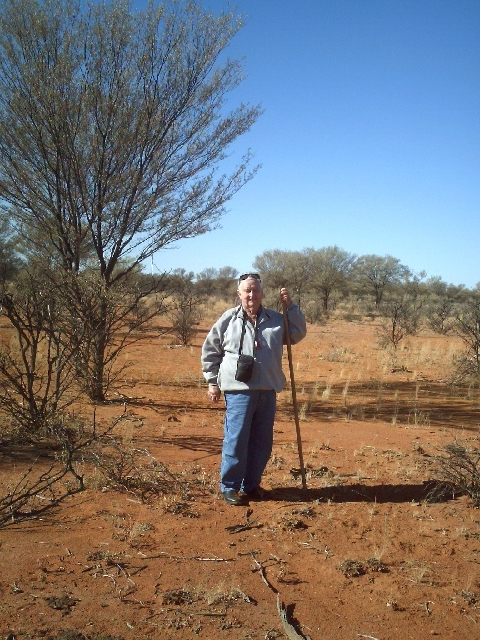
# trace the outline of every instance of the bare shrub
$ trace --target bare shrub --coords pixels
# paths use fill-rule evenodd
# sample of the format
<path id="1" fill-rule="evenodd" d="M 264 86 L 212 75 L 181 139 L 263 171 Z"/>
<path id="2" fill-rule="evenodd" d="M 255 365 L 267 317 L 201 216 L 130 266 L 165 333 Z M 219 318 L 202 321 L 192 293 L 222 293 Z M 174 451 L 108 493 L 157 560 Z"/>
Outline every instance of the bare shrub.
<path id="1" fill-rule="evenodd" d="M 76 381 L 92 400 L 103 400 L 108 391 L 123 372 L 126 365 L 118 366 L 118 355 L 132 342 L 141 339 L 141 333 L 150 326 L 151 320 L 165 313 L 166 283 L 162 277 L 152 278 L 133 270 L 108 287 L 94 269 L 85 269 L 80 277 L 76 274 L 62 272 L 55 277 L 58 289 L 65 302 L 63 338 L 66 343 L 74 345 Z"/>
<path id="2" fill-rule="evenodd" d="M 140 449 L 126 444 L 112 434 L 108 434 L 103 438 L 98 440 L 91 456 L 91 460 L 95 467 L 102 472 L 106 485 L 115 490 L 131 492 L 144 502 L 148 502 L 152 498 L 161 494 L 176 493 L 180 492 L 184 500 L 188 494 L 188 487 L 162 463 L 157 461 L 146 449 Z"/>
<path id="3" fill-rule="evenodd" d="M 19 456 L 30 461 L 19 479 L 11 480 L 0 493 L 0 527 L 10 524 L 37 517 L 59 504 L 68 497 L 85 489 L 84 475 L 79 471 L 80 465 L 94 465 L 104 472 L 112 484 L 127 490 L 138 491 L 138 495 L 147 495 L 179 485 L 174 476 L 170 474 L 164 465 L 151 464 L 161 470 L 150 477 L 146 472 L 142 475 L 141 466 L 136 463 L 137 450 L 131 451 L 122 445 L 113 437 L 112 432 L 124 415 L 117 417 L 107 427 L 97 428 L 94 414 L 92 423 L 74 415 L 57 416 L 55 422 L 50 421 L 45 427 L 36 431 L 35 436 L 28 444 L 2 440 L 2 456 L 15 459 Z M 170 485 L 160 481 L 161 476 L 170 478 Z"/>
<path id="4" fill-rule="evenodd" d="M 33 272 L 24 272 L 1 296 L 3 312 L 10 322 L 13 329 L 13 336 L 9 343 L 3 342 L 0 346 L 0 408 L 10 416 L 13 428 L 19 432 L 19 436 L 27 441 L 36 432 L 41 431 L 55 423 L 57 414 L 65 410 L 74 399 L 74 395 L 70 393 L 74 379 L 74 362 L 76 343 L 65 339 L 64 330 L 65 318 L 64 307 L 52 282 L 43 271 L 37 270 Z M 77 338 L 80 342 L 83 336 L 78 334 Z"/>
<path id="5" fill-rule="evenodd" d="M 62 502 L 67 497 L 84 489 L 83 478 L 76 473 L 69 459 L 65 460 L 57 459 L 46 470 L 36 475 L 35 461 L 22 476 L 18 482 L 9 484 L 4 495 L 0 495 L 0 527 L 36 517 Z M 60 483 L 71 475 L 76 484 L 76 488 L 71 488 L 59 490 Z"/>
<path id="6" fill-rule="evenodd" d="M 32 445 L 20 447 L 7 446 L 3 443 L 2 455 L 15 457 L 15 453 L 31 457 L 31 462 L 18 480 L 11 481 L 0 495 L 0 526 L 36 517 L 56 506 L 68 497 L 85 489 L 84 478 L 78 470 L 78 464 L 84 460 L 86 454 L 93 443 L 103 438 L 105 434 L 98 434 L 95 424 L 88 426 L 85 421 L 71 416 L 69 420 L 58 420 L 42 431 L 36 432 L 36 447 L 32 450 Z M 46 470 L 42 464 L 45 459 L 48 461 Z"/>
<path id="7" fill-rule="evenodd" d="M 381 308 L 382 318 L 379 330 L 380 345 L 384 347 L 392 346 L 396 350 L 401 342 L 408 336 L 416 334 L 420 327 L 420 305 L 416 299 L 406 293 L 405 295 L 391 298 L 383 304 Z"/>
<path id="8" fill-rule="evenodd" d="M 466 353 L 456 360 L 455 375 L 457 381 L 469 380 L 476 383 L 480 382 L 480 295 L 474 294 L 460 306 L 455 315 L 455 323 L 454 327 L 457 334 L 463 341 L 466 347 Z"/>
<path id="9" fill-rule="evenodd" d="M 317 299 L 309 299 L 303 305 L 302 309 L 306 317 L 308 322 L 312 324 L 325 324 L 325 316 L 322 302 Z"/>
<path id="10" fill-rule="evenodd" d="M 190 344 L 197 333 L 199 322 L 203 319 L 204 313 L 200 301 L 200 297 L 191 287 L 186 287 L 174 294 L 171 309 L 169 314 L 172 322 L 172 332 L 182 345 L 186 346 Z"/>
<path id="11" fill-rule="evenodd" d="M 455 441 L 445 446 L 445 455 L 438 456 L 436 460 L 435 473 L 436 477 L 434 486 L 429 493 L 429 499 L 443 499 L 456 495 L 468 495 L 476 506 L 480 505 L 480 449 Z"/>
<path id="12" fill-rule="evenodd" d="M 453 315 L 454 302 L 447 298 L 438 298 L 430 303 L 427 307 L 425 314 L 427 319 L 428 326 L 434 331 L 442 335 L 446 335 L 452 331 L 453 327 Z"/>

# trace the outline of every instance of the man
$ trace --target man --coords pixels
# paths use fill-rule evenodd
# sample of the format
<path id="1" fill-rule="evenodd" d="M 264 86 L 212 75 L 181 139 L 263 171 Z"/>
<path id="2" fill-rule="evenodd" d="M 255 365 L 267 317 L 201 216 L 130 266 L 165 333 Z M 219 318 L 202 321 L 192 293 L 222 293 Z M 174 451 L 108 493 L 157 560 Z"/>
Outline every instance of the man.
<path id="1" fill-rule="evenodd" d="M 273 442 L 273 429 L 276 407 L 276 394 L 284 388 L 285 380 L 282 365 L 283 346 L 286 342 L 284 317 L 281 313 L 262 307 L 263 288 L 259 274 L 249 273 L 239 277 L 237 294 L 241 304 L 225 312 L 214 325 L 207 336 L 202 349 L 202 363 L 203 373 L 208 385 L 208 398 L 217 403 L 223 390 L 226 408 L 220 477 L 220 487 L 224 500 L 230 505 L 243 505 L 245 499 L 261 499 L 263 494 L 260 484 L 263 473 L 271 454 Z M 286 288 L 281 288 L 280 299 L 287 309 L 292 344 L 299 342 L 306 334 L 306 321 L 298 307 L 293 304 Z"/>

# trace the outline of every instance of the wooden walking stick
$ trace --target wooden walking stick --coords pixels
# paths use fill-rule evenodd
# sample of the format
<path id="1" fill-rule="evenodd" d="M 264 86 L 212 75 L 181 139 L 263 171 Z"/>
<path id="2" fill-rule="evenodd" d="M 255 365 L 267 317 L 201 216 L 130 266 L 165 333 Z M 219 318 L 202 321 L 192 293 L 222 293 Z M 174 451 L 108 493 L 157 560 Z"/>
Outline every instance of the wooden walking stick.
<path id="1" fill-rule="evenodd" d="M 306 476 L 303 458 L 302 445 L 298 412 L 298 407 L 297 403 L 293 364 L 291 344 L 290 333 L 290 328 L 286 304 L 284 302 L 283 307 L 284 321 L 285 325 L 287 349 L 289 364 L 290 375 L 294 413 L 296 429 L 297 443 L 302 483 L 302 487 L 305 491 L 307 489 L 306 480 Z"/>

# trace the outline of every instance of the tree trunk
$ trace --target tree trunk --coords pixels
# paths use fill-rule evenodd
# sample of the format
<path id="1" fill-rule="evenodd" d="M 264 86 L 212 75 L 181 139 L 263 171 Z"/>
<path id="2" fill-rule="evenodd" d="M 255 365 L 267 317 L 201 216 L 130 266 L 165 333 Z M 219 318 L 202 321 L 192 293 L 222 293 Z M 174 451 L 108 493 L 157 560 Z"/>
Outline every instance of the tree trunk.
<path id="1" fill-rule="evenodd" d="M 105 363 L 105 355 L 107 343 L 107 300 L 102 300 L 100 307 L 100 311 L 94 339 L 93 357 L 91 373 L 91 379 L 88 383 L 88 394 L 91 400 L 97 402 L 103 402 L 105 399 L 105 387 L 104 383 Z"/>

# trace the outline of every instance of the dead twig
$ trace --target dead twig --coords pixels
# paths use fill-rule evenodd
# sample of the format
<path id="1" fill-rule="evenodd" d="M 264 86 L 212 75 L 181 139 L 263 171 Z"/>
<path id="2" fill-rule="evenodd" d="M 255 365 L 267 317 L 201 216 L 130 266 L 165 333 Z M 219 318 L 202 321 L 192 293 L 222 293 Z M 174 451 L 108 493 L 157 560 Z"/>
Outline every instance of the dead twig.
<path id="1" fill-rule="evenodd" d="M 298 544 L 308 549 L 310 549 L 315 550 L 318 554 L 322 554 L 325 556 L 325 560 L 329 559 L 332 555 L 329 550 L 327 545 L 326 544 L 323 550 L 315 546 L 308 542 L 303 542 Z"/>
<path id="2" fill-rule="evenodd" d="M 190 560 L 208 562 L 231 562 L 236 561 L 236 558 L 229 558 L 229 559 L 214 557 L 207 557 L 207 558 L 196 556 L 177 556 L 170 554 L 166 552 L 162 552 L 156 555 L 150 556 L 144 556 L 146 560 L 152 559 L 165 558 L 169 558 L 177 560 Z"/>
<path id="3" fill-rule="evenodd" d="M 212 611 L 200 611 L 196 612 L 196 615 L 199 615 L 211 617 L 224 617 L 228 614 L 226 610 L 218 612 Z"/>
<path id="4" fill-rule="evenodd" d="M 283 624 L 284 630 L 286 635 L 289 640 L 312 640 L 309 636 L 299 633 L 291 623 L 288 618 L 287 610 L 280 598 L 279 594 L 277 592 L 277 609 Z"/>
<path id="5" fill-rule="evenodd" d="M 259 562 L 255 557 L 252 551 L 250 554 L 260 574 L 263 581 L 269 589 L 273 591 L 274 593 L 278 594 L 278 590 L 270 583 L 266 577 L 265 570 L 262 563 Z"/>
<path id="6" fill-rule="evenodd" d="M 275 593 L 277 597 L 277 607 L 284 629 L 286 635 L 289 640 L 311 640 L 311 638 L 296 631 L 295 627 L 291 623 L 288 618 L 287 608 L 285 608 L 283 602 L 280 601 L 280 596 L 279 592 L 268 580 L 265 573 L 265 570 L 262 563 L 257 560 L 253 552 L 249 551 L 251 556 L 263 581 L 269 589 Z"/>
<path id="7" fill-rule="evenodd" d="M 258 518 L 255 518 L 252 520 L 249 519 L 253 512 L 251 509 L 247 509 L 245 516 L 245 524 L 241 525 L 232 525 L 225 528 L 225 530 L 231 533 L 236 533 L 254 528 L 261 528 L 262 526 L 260 523 L 256 524 L 258 522 Z"/>

